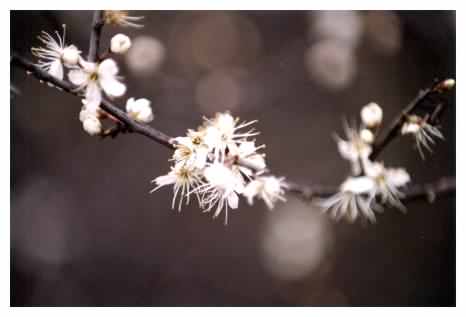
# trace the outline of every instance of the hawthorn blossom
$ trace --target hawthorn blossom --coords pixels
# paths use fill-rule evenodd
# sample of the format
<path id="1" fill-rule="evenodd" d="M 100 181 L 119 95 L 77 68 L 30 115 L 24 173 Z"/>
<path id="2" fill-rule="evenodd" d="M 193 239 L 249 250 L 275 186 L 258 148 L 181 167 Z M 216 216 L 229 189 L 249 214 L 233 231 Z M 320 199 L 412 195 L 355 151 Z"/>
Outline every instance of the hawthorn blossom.
<path id="1" fill-rule="evenodd" d="M 366 170 L 367 175 L 375 181 L 377 188 L 377 192 L 381 197 L 382 203 L 388 203 L 393 206 L 394 206 L 403 211 L 406 210 L 400 199 L 404 197 L 404 194 L 399 189 L 407 184 L 410 180 L 410 175 L 402 168 L 386 168 L 382 163 L 376 162 L 367 165 Z"/>
<path id="2" fill-rule="evenodd" d="M 214 119 L 210 119 L 204 118 L 205 122 L 205 142 L 209 147 L 209 149 L 213 149 L 215 160 L 224 160 L 225 156 L 225 152 L 228 147 L 239 143 L 239 144 L 244 143 L 246 138 L 260 134 L 253 129 L 251 129 L 246 132 L 240 132 L 239 130 L 249 126 L 257 122 L 257 120 L 238 124 L 239 118 L 234 119 L 229 112 L 225 113 L 217 113 Z"/>
<path id="3" fill-rule="evenodd" d="M 196 188 L 202 184 L 202 176 L 199 170 L 195 168 L 191 168 L 182 163 L 178 163 L 173 167 L 171 167 L 171 171 L 167 174 L 156 178 L 152 181 L 156 184 L 156 187 L 149 192 L 152 193 L 156 191 L 163 186 L 172 185 L 174 186 L 173 190 L 174 196 L 172 202 L 172 209 L 174 209 L 178 193 L 180 194 L 178 205 L 178 210 L 180 213 L 182 205 L 184 199 L 186 203 L 186 205 L 189 204 L 190 198 L 191 190 Z M 198 195 L 196 191 L 193 192 Z"/>
<path id="4" fill-rule="evenodd" d="M 136 22 L 141 20 L 145 17 L 139 16 L 129 16 L 128 12 L 127 11 L 117 10 L 105 10 L 103 16 L 104 22 L 107 24 L 125 27 L 129 27 L 140 28 L 144 26 L 141 24 L 136 23 Z"/>
<path id="5" fill-rule="evenodd" d="M 361 162 L 363 165 L 368 159 L 372 151 L 371 145 L 364 141 L 364 140 L 355 128 L 350 128 L 345 122 L 344 128 L 347 139 L 345 140 L 336 135 L 337 144 L 340 155 L 345 159 L 349 160 L 351 164 L 353 174 L 357 175 L 361 173 L 363 166 L 361 166 Z"/>
<path id="6" fill-rule="evenodd" d="M 65 45 L 66 27 L 67 26 L 63 25 L 63 34 L 61 37 L 57 30 L 55 34 L 58 38 L 54 40 L 53 36 L 44 31 L 43 30 L 38 38 L 46 47 L 35 47 L 31 49 L 33 55 L 40 59 L 36 65 L 51 75 L 61 80 L 64 78 L 64 66 L 70 67 L 76 65 L 79 60 L 81 51 L 79 51 L 75 45 Z"/>
<path id="7" fill-rule="evenodd" d="M 214 218 L 218 217 L 223 210 L 225 210 L 225 226 L 228 222 L 228 206 L 232 209 L 238 209 L 239 199 L 238 194 L 242 193 L 244 189 L 244 181 L 241 176 L 230 169 L 220 162 L 216 162 L 205 168 L 204 175 L 206 182 L 198 187 L 196 190 L 201 197 L 201 207 L 204 208 L 203 212 L 210 212 L 215 206 Z"/>
<path id="8" fill-rule="evenodd" d="M 243 194 L 248 200 L 249 205 L 252 205 L 254 197 L 258 197 L 264 201 L 269 209 L 269 211 L 273 209 L 277 201 L 287 201 L 284 195 L 286 186 L 285 182 L 283 177 L 278 178 L 273 176 L 263 176 L 255 179 L 248 183 L 244 189 Z"/>
<path id="9" fill-rule="evenodd" d="M 261 154 L 257 153 L 258 150 L 265 148 L 265 144 L 257 147 L 256 146 L 254 141 L 245 141 L 238 145 L 232 144 L 229 145 L 229 155 L 233 156 L 235 161 L 241 160 L 243 162 L 247 162 L 248 166 L 236 165 L 234 166 L 241 172 L 249 178 L 252 176 L 253 172 L 249 167 L 254 168 L 254 170 L 259 171 L 264 170 L 266 167 L 265 158 L 264 160 L 265 154 Z"/>
<path id="10" fill-rule="evenodd" d="M 148 99 L 142 98 L 136 100 L 135 98 L 128 98 L 126 105 L 126 110 L 130 117 L 134 118 L 137 121 L 145 123 L 150 123 L 153 119 L 153 114 L 152 109 L 150 105 L 152 103 Z"/>
<path id="11" fill-rule="evenodd" d="M 178 137 L 174 139 L 176 149 L 173 156 L 173 160 L 177 162 L 182 162 L 188 166 L 193 166 L 197 168 L 202 169 L 206 165 L 209 151 L 208 146 L 204 143 L 203 138 L 203 133 L 192 130 L 188 130 L 188 133 L 186 137 Z"/>
<path id="12" fill-rule="evenodd" d="M 95 107 L 99 106 L 102 100 L 102 90 L 110 97 L 121 97 L 126 91 L 126 86 L 119 81 L 119 77 L 117 75 L 118 71 L 118 67 L 113 59 L 106 59 L 99 63 L 93 63 L 82 60 L 80 62 L 81 68 L 71 70 L 68 74 L 69 80 L 74 84 L 78 86 L 78 89 L 85 89 L 85 99 L 88 105 Z"/>
<path id="13" fill-rule="evenodd" d="M 371 178 L 366 176 L 360 176 L 358 177 L 351 177 L 341 184 L 339 192 L 325 199 L 320 200 L 318 204 L 323 208 L 323 212 L 328 213 L 336 220 L 339 220 L 344 217 L 347 220 L 352 223 L 359 217 L 366 219 L 373 223 L 376 222 L 374 211 L 380 211 L 380 207 L 374 202 L 377 189 L 375 181 Z"/>
<path id="14" fill-rule="evenodd" d="M 443 135 L 440 130 L 436 127 L 428 123 L 427 120 L 415 115 L 410 115 L 403 124 L 401 128 L 401 134 L 404 135 L 409 134 L 413 135 L 415 140 L 416 146 L 420 154 L 422 159 L 424 159 L 424 153 L 422 147 L 426 148 L 429 152 L 433 152 L 431 146 L 435 144 L 434 137 L 444 139 Z"/>

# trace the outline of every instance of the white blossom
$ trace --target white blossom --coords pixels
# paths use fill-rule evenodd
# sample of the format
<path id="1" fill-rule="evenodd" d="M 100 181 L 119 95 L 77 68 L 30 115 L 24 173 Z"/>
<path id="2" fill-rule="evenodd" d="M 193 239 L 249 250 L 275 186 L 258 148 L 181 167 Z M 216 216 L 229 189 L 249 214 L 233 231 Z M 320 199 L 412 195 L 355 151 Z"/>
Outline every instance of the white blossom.
<path id="1" fill-rule="evenodd" d="M 188 135 L 185 137 L 178 137 L 174 139 L 176 149 L 173 156 L 173 160 L 177 162 L 182 162 L 189 166 L 193 166 L 199 169 L 204 168 L 207 162 L 208 154 L 209 150 L 207 145 L 204 143 L 203 138 L 204 136 L 202 132 L 198 132 L 193 130 L 188 130 Z"/>
<path id="2" fill-rule="evenodd" d="M 39 58 L 37 65 L 39 67 L 53 76 L 61 80 L 64 76 L 64 65 L 69 67 L 77 64 L 79 60 L 81 52 L 73 45 L 66 45 L 65 41 L 66 31 L 66 26 L 63 24 L 63 37 L 55 30 L 55 34 L 58 38 L 54 40 L 53 36 L 44 31 L 43 30 L 38 38 L 46 47 L 31 48 L 32 54 Z"/>
<path id="3" fill-rule="evenodd" d="M 425 148 L 430 152 L 432 152 L 431 145 L 435 145 L 434 137 L 444 139 L 443 135 L 437 127 L 433 126 L 427 122 L 427 120 L 415 115 L 410 115 L 407 119 L 403 124 L 401 128 L 401 134 L 404 135 L 409 134 L 414 136 L 416 147 L 424 160 L 423 146 Z"/>
<path id="4" fill-rule="evenodd" d="M 171 171 L 166 175 L 160 176 L 156 178 L 152 181 L 157 185 L 150 193 L 154 192 L 163 186 L 172 185 L 175 187 L 173 188 L 174 196 L 172 202 L 172 209 L 176 208 L 175 207 L 176 199 L 179 192 L 180 194 L 178 205 L 178 211 L 181 211 L 182 204 L 185 199 L 186 205 L 189 204 L 190 198 L 190 194 L 192 193 L 192 189 L 196 188 L 202 184 L 202 176 L 198 169 L 189 167 L 182 163 L 178 163 L 173 167 L 171 167 Z M 195 190 L 194 192 L 197 196 L 199 201 L 199 196 Z"/>
<path id="5" fill-rule="evenodd" d="M 375 138 L 374 135 L 371 130 L 367 129 L 362 129 L 360 132 L 360 136 L 361 140 L 367 144 L 371 144 L 373 143 Z"/>
<path id="6" fill-rule="evenodd" d="M 85 89 L 85 99 L 88 105 L 95 107 L 99 106 L 102 100 L 102 90 L 110 97 L 121 97 L 126 91 L 126 86 L 120 82 L 117 75 L 118 71 L 118 67 L 114 60 L 110 59 L 106 59 L 100 63 L 93 63 L 80 60 L 81 68 L 71 70 L 68 75 L 70 81 L 81 89 Z"/>
<path id="7" fill-rule="evenodd" d="M 366 166 L 366 170 L 367 176 L 371 177 L 375 181 L 377 188 L 377 192 L 381 197 L 382 203 L 387 203 L 398 208 L 404 212 L 406 209 L 400 199 L 404 197 L 404 194 L 398 189 L 404 186 L 410 181 L 410 177 L 406 170 L 402 168 L 386 168 L 382 163 L 377 162 L 371 163 Z"/>
<path id="8" fill-rule="evenodd" d="M 375 127 L 380 125 L 382 121 L 383 117 L 383 111 L 381 107 L 377 104 L 373 102 L 372 102 L 362 108 L 361 111 L 361 119 L 364 124 L 368 127 Z"/>
<path id="9" fill-rule="evenodd" d="M 130 117 L 134 118 L 137 121 L 145 123 L 150 123 L 153 119 L 153 114 L 152 109 L 150 105 L 152 103 L 148 99 L 142 98 L 136 100 L 133 98 L 128 98 L 126 105 L 126 110 Z"/>
<path id="10" fill-rule="evenodd" d="M 100 134 L 102 130 L 102 125 L 100 121 L 97 117 L 93 116 L 86 116 L 82 122 L 83 126 L 83 128 L 88 134 L 92 136 Z"/>
<path id="11" fill-rule="evenodd" d="M 205 118 L 205 142 L 214 152 L 215 160 L 223 160 L 225 157 L 225 152 L 229 145 L 234 145 L 237 143 L 242 144 L 247 137 L 254 136 L 258 134 L 253 128 L 246 132 L 240 132 L 239 130 L 249 126 L 257 122 L 257 120 L 238 124 L 239 118 L 235 119 L 228 113 L 217 113 L 214 119 L 209 119 Z"/>
<path id="12" fill-rule="evenodd" d="M 215 162 L 204 169 L 204 176 L 207 182 L 199 186 L 196 190 L 201 196 L 201 205 L 204 210 L 203 212 L 210 212 L 215 206 L 214 219 L 221 214 L 222 210 L 225 210 L 225 226 L 228 222 L 228 206 L 232 209 L 238 209 L 239 198 L 238 195 L 242 193 L 244 189 L 244 181 L 241 175 L 233 171 L 222 163 L 218 162 Z"/>
<path id="13" fill-rule="evenodd" d="M 340 155 L 345 159 L 349 160 L 351 164 L 353 174 L 357 175 L 361 173 L 362 168 L 361 163 L 365 163 L 372 151 L 371 145 L 367 143 L 361 138 L 360 133 L 359 134 L 355 128 L 351 128 L 345 123 L 344 128 L 347 139 L 348 140 L 344 140 L 337 136 L 337 144 Z"/>
<path id="14" fill-rule="evenodd" d="M 118 54 L 123 54 L 127 52 L 131 46 L 131 41 L 129 37 L 123 34 L 119 33 L 119 34 L 114 35 L 111 40 L 111 44 L 110 47 L 111 52 Z"/>
<path id="15" fill-rule="evenodd" d="M 344 217 L 346 219 L 350 222 L 354 222 L 359 217 L 366 219 L 373 223 L 376 221 L 374 211 L 380 211 L 380 206 L 375 203 L 374 201 L 377 189 L 375 181 L 371 178 L 366 176 L 361 176 L 359 177 L 351 177 L 341 184 L 339 192 L 328 198 L 320 200 L 318 204 L 322 207 L 324 212 L 328 212 L 335 220 L 339 220 Z"/>
<path id="16" fill-rule="evenodd" d="M 265 159 L 264 158 L 265 154 L 260 154 L 256 152 L 260 149 L 265 148 L 265 144 L 257 147 L 256 146 L 254 141 L 245 141 L 238 145 L 234 144 L 229 144 L 229 155 L 233 156 L 236 160 L 246 163 L 248 167 L 240 165 L 237 165 L 237 168 L 244 174 L 248 177 L 251 177 L 253 173 L 249 167 L 252 167 L 254 170 L 259 171 L 264 170 L 266 167 Z"/>
<path id="17" fill-rule="evenodd" d="M 129 27 L 140 28 L 144 26 L 135 22 L 142 20 L 145 17 L 139 16 L 129 16 L 127 11 L 117 10 L 105 10 L 104 13 L 104 20 L 106 24 L 108 24 L 126 27 Z"/>
<path id="18" fill-rule="evenodd" d="M 276 201 L 286 201 L 285 196 L 284 197 L 286 185 L 284 182 L 284 178 L 279 178 L 272 176 L 262 176 L 255 179 L 248 183 L 244 189 L 243 194 L 247 199 L 249 204 L 252 205 L 254 197 L 258 197 L 264 201 L 269 209 L 271 210 L 274 208 Z"/>

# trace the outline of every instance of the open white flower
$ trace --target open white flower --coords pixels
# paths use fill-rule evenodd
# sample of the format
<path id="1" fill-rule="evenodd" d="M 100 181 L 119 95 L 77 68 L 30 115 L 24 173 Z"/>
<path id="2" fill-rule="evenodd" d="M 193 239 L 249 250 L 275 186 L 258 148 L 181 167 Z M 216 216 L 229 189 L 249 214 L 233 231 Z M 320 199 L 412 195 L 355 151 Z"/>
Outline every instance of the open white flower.
<path id="1" fill-rule="evenodd" d="M 345 122 L 344 128 L 347 139 L 348 140 L 344 140 L 338 136 L 336 136 L 336 139 L 339 152 L 342 157 L 350 161 L 352 167 L 352 171 L 354 175 L 360 174 L 363 167 L 360 163 L 365 164 L 369 157 L 372 151 L 372 148 L 370 144 L 366 143 L 356 129 L 349 127 Z"/>
<path id="2" fill-rule="evenodd" d="M 204 209 L 203 212 L 209 212 L 216 206 L 214 217 L 215 219 L 225 209 L 225 226 L 228 222 L 228 208 L 234 209 L 238 208 L 239 199 L 238 194 L 242 193 L 244 189 L 244 181 L 241 175 L 234 172 L 223 164 L 219 162 L 215 162 L 204 169 L 204 176 L 207 182 L 199 186 L 196 191 L 201 197 L 201 204 Z"/>
<path id="3" fill-rule="evenodd" d="M 279 178 L 272 176 L 262 176 L 255 179 L 248 183 L 244 189 L 243 194 L 247 199 L 249 204 L 252 205 L 254 197 L 258 197 L 264 201 L 269 209 L 269 211 L 273 209 L 277 201 L 286 201 L 285 196 L 284 197 L 286 185 L 283 177 Z"/>
<path id="4" fill-rule="evenodd" d="M 432 150 L 431 145 L 435 145 L 434 137 L 444 139 L 443 135 L 437 127 L 433 126 L 427 122 L 427 120 L 415 115 L 410 115 L 407 119 L 402 126 L 401 131 L 401 135 L 412 134 L 415 140 L 416 146 L 423 160 L 424 157 L 423 147 L 427 149 L 430 153 Z"/>
<path id="5" fill-rule="evenodd" d="M 350 222 L 354 222 L 359 217 L 363 217 L 373 223 L 376 222 L 374 211 L 381 211 L 380 207 L 374 201 L 377 189 L 375 181 L 372 178 L 364 176 L 358 177 L 351 177 L 341 184 L 339 192 L 326 199 L 319 200 L 318 204 L 322 207 L 324 212 L 328 212 L 335 220 L 339 220 L 344 217 L 346 219 Z"/>
<path id="6" fill-rule="evenodd" d="M 85 99 L 89 107 L 98 107 L 102 100 L 102 90 L 110 97 L 121 97 L 126 91 L 126 86 L 118 80 L 118 67 L 115 61 L 111 59 L 106 59 L 100 63 L 93 63 L 80 60 L 81 68 L 71 70 L 68 75 L 70 81 L 81 89 L 86 89 L 85 94 Z"/>
<path id="7" fill-rule="evenodd" d="M 209 149 L 213 149 L 215 160 L 224 160 L 225 156 L 225 152 L 229 145 L 235 146 L 234 145 L 243 143 L 247 137 L 256 136 L 254 135 L 260 134 L 253 129 L 246 132 L 239 132 L 239 130 L 249 126 L 257 122 L 257 120 L 238 124 L 238 117 L 236 120 L 228 113 L 217 113 L 214 119 L 210 119 L 204 118 L 205 122 L 205 142 L 209 147 Z"/>
<path id="8" fill-rule="evenodd" d="M 144 26 L 135 22 L 142 20 L 145 17 L 139 16 L 129 16 L 128 12 L 127 11 L 117 10 L 106 10 L 104 11 L 104 15 L 103 17 L 106 24 L 121 26 L 125 27 L 129 27 L 140 28 Z"/>
<path id="9" fill-rule="evenodd" d="M 128 98 L 126 105 L 126 110 L 130 117 L 134 118 L 137 121 L 145 123 L 150 123 L 153 119 L 153 114 L 152 109 L 150 105 L 152 103 L 148 99 L 142 98 L 136 100 L 133 98 Z"/>
<path id="10" fill-rule="evenodd" d="M 53 76 L 61 80 L 64 76 L 64 66 L 72 66 L 77 64 L 79 60 L 81 52 L 73 45 L 66 45 L 65 41 L 66 31 L 66 26 L 63 24 L 63 37 L 56 30 L 55 33 L 57 40 L 53 38 L 54 37 L 43 30 L 38 38 L 45 46 L 31 49 L 33 55 L 39 58 L 37 65 L 39 67 Z"/>
<path id="11" fill-rule="evenodd" d="M 367 176 L 371 177 L 375 181 L 377 188 L 377 192 L 381 197 L 382 203 L 388 203 L 393 206 L 394 206 L 403 211 L 406 210 L 400 199 L 404 197 L 404 194 L 398 189 L 404 186 L 410 181 L 410 177 L 406 170 L 402 168 L 386 168 L 382 163 L 376 162 L 375 163 L 371 163 L 366 166 L 366 170 Z"/>
<path id="12" fill-rule="evenodd" d="M 178 206 L 178 211 L 181 211 L 183 200 L 185 200 L 186 204 L 189 204 L 190 198 L 190 194 L 192 193 L 192 189 L 196 188 L 202 184 L 202 176 L 199 170 L 195 168 L 191 168 L 182 163 L 178 163 L 173 167 L 171 167 L 171 171 L 166 175 L 160 176 L 154 179 L 152 182 L 155 182 L 156 186 L 150 193 L 154 192 L 163 186 L 172 185 L 175 187 L 173 188 L 174 196 L 172 202 L 172 209 L 176 208 L 175 207 L 176 199 L 181 190 Z M 199 197 L 196 190 L 194 192 L 199 200 Z"/>
<path id="13" fill-rule="evenodd" d="M 249 167 L 253 168 L 253 170 L 258 171 L 264 170 L 266 167 L 265 159 L 264 158 L 265 154 L 260 154 L 256 152 L 259 150 L 265 148 L 265 144 L 257 147 L 256 146 L 254 141 L 245 141 L 238 145 L 231 143 L 228 148 L 229 150 L 229 155 L 235 157 L 234 161 L 239 160 L 247 164 L 248 167 L 239 165 L 235 165 L 234 167 L 239 169 L 240 173 L 241 172 L 249 178 L 253 175 L 253 172 Z"/>
<path id="14" fill-rule="evenodd" d="M 111 52 L 118 54 L 123 54 L 127 52 L 131 46 L 131 41 L 129 37 L 123 34 L 120 33 L 115 35 L 111 38 L 111 43 L 110 48 Z"/>
<path id="15" fill-rule="evenodd" d="M 179 137 L 175 138 L 175 145 L 176 149 L 173 156 L 173 160 L 177 162 L 181 162 L 189 166 L 193 166 L 199 169 L 204 168 L 207 162 L 208 154 L 209 150 L 207 145 L 204 144 L 203 137 L 204 136 L 202 132 L 192 130 L 188 130 L 188 135 L 185 137 Z"/>

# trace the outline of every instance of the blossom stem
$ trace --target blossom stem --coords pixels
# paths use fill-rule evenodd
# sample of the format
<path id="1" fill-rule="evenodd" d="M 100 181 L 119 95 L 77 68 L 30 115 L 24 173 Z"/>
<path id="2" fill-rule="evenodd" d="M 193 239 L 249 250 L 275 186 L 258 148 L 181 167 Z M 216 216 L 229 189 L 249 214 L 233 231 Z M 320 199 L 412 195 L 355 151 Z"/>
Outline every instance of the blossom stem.
<path id="1" fill-rule="evenodd" d="M 438 120 L 444 109 L 447 102 L 440 97 L 447 91 L 451 89 L 446 83 L 450 79 L 446 79 L 434 84 L 429 88 L 420 91 L 416 97 L 408 104 L 394 120 L 390 126 L 387 132 L 379 141 L 374 144 L 372 151 L 369 157 L 372 161 L 376 159 L 381 152 L 387 147 L 389 143 L 395 139 L 399 134 L 407 116 L 411 114 L 425 104 L 428 97 L 435 96 L 438 101 L 437 105 L 430 114 L 430 121 Z"/>

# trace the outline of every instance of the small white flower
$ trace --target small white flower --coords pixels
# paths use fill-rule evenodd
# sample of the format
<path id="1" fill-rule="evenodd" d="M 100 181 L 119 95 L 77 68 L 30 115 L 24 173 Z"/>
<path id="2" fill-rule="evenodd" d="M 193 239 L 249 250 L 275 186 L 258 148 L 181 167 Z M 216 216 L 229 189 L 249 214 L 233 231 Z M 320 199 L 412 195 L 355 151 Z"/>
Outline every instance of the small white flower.
<path id="1" fill-rule="evenodd" d="M 111 52 L 118 54 L 123 54 L 127 52 L 131 46 L 131 41 L 129 37 L 125 35 L 120 33 L 113 36 L 111 40 L 111 44 L 110 48 Z"/>
<path id="2" fill-rule="evenodd" d="M 248 183 L 244 189 L 243 194 L 247 199 L 249 204 L 252 205 L 253 203 L 253 198 L 257 196 L 263 200 L 266 204 L 270 211 L 273 209 L 277 201 L 286 201 L 284 194 L 286 186 L 284 182 L 284 178 L 279 178 L 272 176 L 263 176 L 265 177 L 260 177 Z"/>
<path id="3" fill-rule="evenodd" d="M 82 120 L 83 128 L 86 132 L 92 136 L 100 134 L 102 130 L 102 126 L 100 120 L 96 117 L 91 115 L 84 118 L 83 119 L 85 120 Z"/>
<path id="4" fill-rule="evenodd" d="M 238 194 L 242 193 L 244 189 L 244 181 L 241 175 L 235 172 L 220 162 L 216 162 L 205 168 L 204 175 L 207 183 L 203 184 L 196 188 L 196 192 L 201 196 L 201 204 L 204 209 L 204 212 L 209 212 L 216 206 L 214 217 L 215 219 L 225 209 L 225 226 L 228 222 L 228 206 L 232 209 L 237 209 L 239 200 Z"/>
<path id="5" fill-rule="evenodd" d="M 443 135 L 440 130 L 436 127 L 429 124 L 427 120 L 415 115 L 410 115 L 407 119 L 403 124 L 401 128 L 401 135 L 411 134 L 415 139 L 416 146 L 422 158 L 424 159 L 424 153 L 422 149 L 424 146 L 429 152 L 433 152 L 431 146 L 435 144 L 433 137 L 444 139 Z"/>
<path id="6" fill-rule="evenodd" d="M 360 136 L 361 140 L 368 144 L 372 144 L 373 143 L 375 138 L 373 133 L 368 129 L 362 129 L 360 132 Z"/>
<path id="7" fill-rule="evenodd" d="M 359 217 L 363 217 L 373 223 L 376 221 L 374 211 L 380 211 L 380 206 L 377 205 L 374 200 L 377 188 L 375 182 L 372 178 L 364 176 L 359 177 L 351 177 L 341 184 L 339 192 L 328 198 L 320 200 L 318 204 L 322 207 L 324 212 L 329 212 L 332 217 L 336 220 L 340 220 L 343 216 L 350 222 L 354 222 Z"/>
<path id="8" fill-rule="evenodd" d="M 81 60 L 80 63 L 82 68 L 78 69 L 74 69 L 69 72 L 68 75 L 70 81 L 81 89 L 86 89 L 85 94 L 85 98 L 88 106 L 93 107 L 98 107 L 102 100 L 102 90 L 110 97 L 121 97 L 126 91 L 126 86 L 117 79 L 118 67 L 114 60 L 110 59 L 106 59 L 99 64 L 95 63 L 92 63 Z"/>
<path id="9" fill-rule="evenodd" d="M 104 13 L 104 20 L 106 24 L 108 24 L 126 27 L 131 27 L 140 28 L 144 25 L 135 23 L 136 22 L 141 20 L 145 17 L 140 16 L 136 17 L 137 16 L 129 16 L 127 11 L 115 10 L 105 10 Z"/>
<path id="10" fill-rule="evenodd" d="M 239 130 L 257 122 L 257 120 L 238 124 L 238 119 L 234 119 L 229 113 L 217 113 L 214 119 L 210 119 L 204 118 L 205 122 L 205 142 L 209 147 L 209 149 L 213 149 L 215 160 L 224 160 L 225 156 L 225 152 L 229 145 L 242 144 L 247 137 L 254 136 L 258 134 L 253 128 L 246 132 L 239 132 Z"/>
<path id="11" fill-rule="evenodd" d="M 344 140 L 337 136 L 336 135 L 338 149 L 341 156 L 345 159 L 349 160 L 351 164 L 353 174 L 357 175 L 361 173 L 361 163 L 365 163 L 372 151 L 372 147 L 362 139 L 360 135 L 355 128 L 350 128 L 345 122 L 344 128 L 347 139 L 348 140 Z"/>
<path id="12" fill-rule="evenodd" d="M 260 149 L 265 148 L 265 144 L 257 147 L 256 146 L 254 141 L 245 141 L 238 146 L 235 144 L 231 143 L 228 148 L 229 150 L 229 155 L 233 156 L 235 161 L 240 160 L 247 163 L 249 167 L 240 165 L 235 165 L 235 168 L 238 168 L 245 175 L 250 178 L 254 172 L 248 167 L 254 168 L 254 171 L 260 171 L 265 169 L 266 167 L 265 159 L 264 158 L 265 154 L 260 154 L 256 152 Z"/>
<path id="13" fill-rule="evenodd" d="M 182 162 L 189 166 L 193 166 L 199 169 L 204 168 L 207 162 L 208 155 L 209 149 L 204 143 L 203 138 L 203 133 L 192 130 L 188 130 L 188 137 L 179 137 L 175 138 L 175 145 L 176 149 L 173 156 L 173 160 L 177 162 Z"/>
<path id="14" fill-rule="evenodd" d="M 150 105 L 152 103 L 148 99 L 142 98 L 136 100 L 133 98 L 128 98 L 126 105 L 126 110 L 129 115 L 137 121 L 145 123 L 150 123 L 153 119 L 153 114 L 152 109 Z"/>
<path id="15" fill-rule="evenodd" d="M 385 168 L 382 163 L 374 162 L 376 163 L 371 163 L 366 166 L 366 170 L 367 176 L 371 177 L 375 181 L 377 188 L 377 192 L 381 197 L 382 203 L 387 203 L 398 208 L 404 212 L 406 209 L 400 199 L 404 197 L 404 194 L 398 188 L 405 186 L 410 181 L 410 177 L 404 168 Z"/>
<path id="16" fill-rule="evenodd" d="M 373 102 L 372 102 L 364 106 L 361 110 L 361 119 L 364 124 L 368 127 L 375 127 L 381 124 L 383 117 L 383 111 L 381 107 L 377 104 Z"/>
<path id="17" fill-rule="evenodd" d="M 180 163 L 172 167 L 170 172 L 166 175 L 160 176 L 151 181 L 156 183 L 156 187 L 151 191 L 151 193 L 155 191 L 164 186 L 170 185 L 174 185 L 174 190 L 173 188 L 174 196 L 172 202 L 172 209 L 176 208 L 175 207 L 176 199 L 181 189 L 181 191 L 178 206 L 178 211 L 181 211 L 181 207 L 184 199 L 186 201 L 186 205 L 189 204 L 190 199 L 191 189 L 196 188 L 202 184 L 202 176 L 199 170 L 194 168 L 187 167 L 185 164 Z M 194 192 L 199 200 L 199 196 L 195 190 Z"/>
<path id="18" fill-rule="evenodd" d="M 64 76 L 64 66 L 72 66 L 78 63 L 81 52 L 73 45 L 66 46 L 65 42 L 66 30 L 66 26 L 63 24 L 63 37 L 56 30 L 55 33 L 57 40 L 55 39 L 49 34 L 44 31 L 43 30 L 38 38 L 46 47 L 31 48 L 32 54 L 39 58 L 37 66 L 49 73 L 51 75 L 61 80 Z"/>

